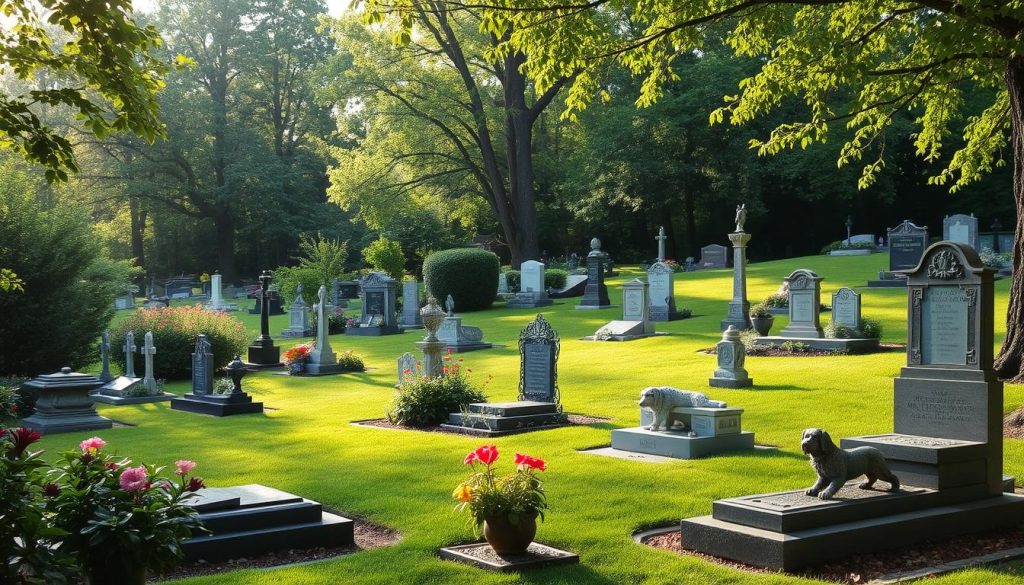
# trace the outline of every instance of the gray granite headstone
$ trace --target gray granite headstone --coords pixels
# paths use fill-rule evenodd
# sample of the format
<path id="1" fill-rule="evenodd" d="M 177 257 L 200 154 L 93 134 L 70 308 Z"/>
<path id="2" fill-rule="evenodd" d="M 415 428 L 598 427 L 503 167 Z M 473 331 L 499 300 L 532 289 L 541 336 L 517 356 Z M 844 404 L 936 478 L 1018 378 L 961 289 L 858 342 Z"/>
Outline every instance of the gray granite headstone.
<path id="1" fill-rule="evenodd" d="M 214 366 L 212 348 L 205 333 L 198 335 L 194 351 L 192 354 L 192 393 L 200 396 L 213 394 Z"/>
<path id="2" fill-rule="evenodd" d="M 557 383 L 557 362 L 560 346 L 559 337 L 542 315 L 538 315 L 519 335 L 519 345 L 521 360 L 519 394 L 518 399 L 538 402 L 561 403 Z"/>
<path id="3" fill-rule="evenodd" d="M 401 326 L 407 328 L 417 328 L 422 326 L 422 320 L 419 312 L 420 308 L 419 303 L 419 286 L 417 281 L 413 280 L 403 281 L 403 289 L 402 296 L 403 300 L 402 319 Z"/>
<path id="4" fill-rule="evenodd" d="M 943 240 L 961 243 L 972 246 L 976 250 L 980 251 L 978 227 L 978 219 L 973 215 L 956 214 L 951 216 L 946 216 L 943 222 Z"/>
<path id="5" fill-rule="evenodd" d="M 914 224 L 910 220 L 906 220 L 897 226 L 888 230 L 888 239 L 890 258 L 890 271 L 905 270 L 912 269 L 916 267 L 928 242 L 928 227 L 921 227 Z"/>
<path id="6" fill-rule="evenodd" d="M 101 373 L 98 379 L 105 384 L 114 379 L 109 369 L 110 359 L 110 339 L 109 330 L 104 330 L 101 335 L 100 347 L 101 365 Z"/>
<path id="7" fill-rule="evenodd" d="M 418 373 L 418 365 L 416 357 L 411 352 L 407 352 L 398 358 L 397 365 L 398 383 L 400 384 L 404 383 L 406 376 L 415 377 Z"/>
<path id="8" fill-rule="evenodd" d="M 668 265 L 660 261 L 654 263 L 648 268 L 647 272 L 650 313 L 651 321 L 669 321 L 672 315 L 677 312 L 674 294 L 674 270 Z"/>
<path id="9" fill-rule="evenodd" d="M 134 361 L 134 355 L 137 350 L 134 339 L 134 333 L 131 331 L 127 331 L 125 338 L 125 343 L 122 349 L 126 356 L 126 361 L 125 376 L 129 378 L 135 378 Z"/>
<path id="10" fill-rule="evenodd" d="M 701 258 L 699 263 L 699 267 L 704 268 L 716 269 L 721 268 L 727 268 L 728 254 L 728 247 L 717 244 L 712 244 L 701 248 Z"/>
<path id="11" fill-rule="evenodd" d="M 498 288 L 497 292 L 500 294 L 506 294 L 510 292 L 509 289 L 507 275 L 504 271 L 499 271 L 498 278 Z"/>
<path id="12" fill-rule="evenodd" d="M 812 271 L 804 269 L 798 269 L 789 275 L 784 281 L 788 284 L 789 298 L 789 323 L 780 333 L 780 337 L 795 338 L 823 338 L 824 334 L 820 324 L 820 283 L 822 278 Z"/>
<path id="13" fill-rule="evenodd" d="M 362 335 L 367 334 L 378 335 L 400 333 L 401 329 L 398 324 L 396 308 L 397 304 L 397 282 L 382 272 L 372 272 L 361 282 L 362 296 L 363 300 L 360 317 L 356 324 L 345 329 L 347 335 Z"/>
<path id="14" fill-rule="evenodd" d="M 521 263 L 520 280 L 520 292 L 525 293 L 545 293 L 545 265 L 541 262 L 531 260 Z"/>
<path id="15" fill-rule="evenodd" d="M 855 329 L 860 327 L 861 317 L 861 295 L 849 287 L 844 287 L 833 293 L 832 298 L 832 305 L 831 322 L 836 325 L 840 325 L 850 327 Z"/>
<path id="16" fill-rule="evenodd" d="M 289 308 L 289 327 L 281 332 L 281 337 L 285 338 L 296 337 L 304 337 L 309 336 L 313 333 L 309 317 L 309 307 L 303 297 L 303 284 L 299 282 L 297 288 L 296 296 Z"/>

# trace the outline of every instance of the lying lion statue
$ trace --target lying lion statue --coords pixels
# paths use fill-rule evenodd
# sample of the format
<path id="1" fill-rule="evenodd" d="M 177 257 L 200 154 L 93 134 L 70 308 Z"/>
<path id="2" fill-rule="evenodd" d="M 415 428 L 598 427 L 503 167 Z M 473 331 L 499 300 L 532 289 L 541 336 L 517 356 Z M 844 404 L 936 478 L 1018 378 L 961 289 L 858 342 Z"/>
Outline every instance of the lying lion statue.
<path id="1" fill-rule="evenodd" d="M 672 410 L 677 407 L 692 407 L 723 408 L 727 406 L 725 402 L 711 400 L 705 395 L 699 392 L 683 391 L 669 387 L 650 387 L 641 391 L 639 406 L 650 410 L 653 414 L 653 421 L 648 430 L 654 431 L 661 430 L 667 430 L 668 421 Z"/>
<path id="2" fill-rule="evenodd" d="M 803 431 L 801 448 L 804 453 L 810 456 L 810 463 L 819 476 L 817 482 L 804 493 L 809 496 L 816 496 L 823 500 L 829 500 L 850 480 L 865 474 L 867 480 L 857 486 L 862 489 L 870 489 L 878 478 L 890 484 L 889 492 L 899 491 L 900 481 L 891 471 L 883 454 L 876 447 L 864 446 L 848 449 L 841 449 L 836 446 L 827 432 L 816 427 Z"/>

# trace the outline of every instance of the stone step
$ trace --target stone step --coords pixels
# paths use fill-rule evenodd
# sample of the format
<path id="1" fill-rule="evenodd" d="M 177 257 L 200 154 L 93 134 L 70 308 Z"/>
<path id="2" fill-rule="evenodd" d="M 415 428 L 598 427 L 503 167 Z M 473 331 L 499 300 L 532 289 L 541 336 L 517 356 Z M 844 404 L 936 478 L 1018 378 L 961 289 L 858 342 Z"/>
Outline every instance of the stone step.
<path id="1" fill-rule="evenodd" d="M 230 532 L 257 530 L 303 523 L 311 523 L 316 522 L 321 518 L 322 506 L 316 502 L 304 499 L 298 502 L 243 508 L 205 513 L 199 515 L 203 525 L 215 535 Z"/>
<path id="2" fill-rule="evenodd" d="M 192 562 L 203 560 L 211 562 L 240 558 L 248 558 L 284 549 L 302 549 L 320 547 L 334 547 L 354 544 L 354 529 L 352 520 L 322 511 L 320 518 L 314 522 L 296 523 L 268 528 L 193 537 L 183 543 L 186 560 Z"/>
<path id="3" fill-rule="evenodd" d="M 774 570 L 793 571 L 854 555 L 901 548 L 925 541 L 1014 526 L 1024 522 L 1024 496 L 1006 494 L 983 499 L 866 519 L 841 522 L 816 528 L 786 532 L 778 532 L 732 523 L 708 516 L 685 519 L 681 522 L 682 545 L 688 549 Z"/>
<path id="4" fill-rule="evenodd" d="M 460 413 L 451 413 L 449 417 L 449 424 L 459 426 L 496 431 L 510 431 L 562 423 L 564 415 L 560 413 L 550 413 L 519 416 L 498 416 L 475 413 L 468 413 L 464 415 Z"/>
<path id="5" fill-rule="evenodd" d="M 472 403 L 468 405 L 468 412 L 473 413 L 495 416 L 524 416 L 538 414 L 557 414 L 558 410 L 557 405 L 553 403 L 533 401 L 514 401 L 516 402 L 494 403 Z"/>
<path id="6" fill-rule="evenodd" d="M 798 490 L 725 499 L 714 501 L 711 514 L 716 520 L 778 532 L 787 532 L 812 529 L 833 524 L 908 512 L 941 505 L 946 505 L 987 496 L 985 486 L 979 485 L 961 489 L 938 491 L 917 486 L 905 485 L 898 493 L 883 491 L 889 485 L 879 479 L 872 490 L 858 489 L 859 479 L 846 484 L 832 500 L 824 500 L 804 494 L 804 490 Z"/>
<path id="7" fill-rule="evenodd" d="M 889 433 L 887 434 L 845 438 L 841 439 L 840 444 L 842 448 L 851 448 L 861 446 L 870 446 L 879 449 L 888 460 L 896 460 L 928 464 L 941 464 L 983 459 L 987 456 L 987 444 L 980 442 Z"/>

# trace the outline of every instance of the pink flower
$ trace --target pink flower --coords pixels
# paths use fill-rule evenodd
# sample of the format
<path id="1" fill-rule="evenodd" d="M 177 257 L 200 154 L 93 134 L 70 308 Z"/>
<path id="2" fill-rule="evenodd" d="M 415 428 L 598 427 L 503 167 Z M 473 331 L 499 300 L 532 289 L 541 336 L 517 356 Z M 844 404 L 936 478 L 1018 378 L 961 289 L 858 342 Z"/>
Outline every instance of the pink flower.
<path id="1" fill-rule="evenodd" d="M 106 445 L 105 441 L 98 437 L 92 437 L 92 438 L 82 441 L 79 446 L 83 454 L 88 455 L 96 455 L 102 447 Z"/>
<path id="2" fill-rule="evenodd" d="M 188 485 L 186 489 L 189 492 L 195 492 L 206 487 L 204 482 L 202 478 L 197 476 L 193 476 L 190 480 Z"/>
<path id="3" fill-rule="evenodd" d="M 128 492 L 136 492 L 144 490 L 149 485 L 148 481 L 148 475 L 145 466 L 140 466 L 136 468 L 129 467 L 125 469 L 120 476 L 119 481 L 121 489 Z"/>
<path id="4" fill-rule="evenodd" d="M 188 460 L 179 460 L 175 462 L 176 468 L 176 473 L 181 476 L 187 475 L 196 467 L 196 463 L 192 461 Z"/>
<path id="5" fill-rule="evenodd" d="M 27 428 L 20 427 L 13 430 L 10 437 L 13 443 L 13 447 L 11 454 L 15 457 L 20 457 L 23 452 L 27 449 L 29 445 L 39 440 L 41 437 L 40 433 Z"/>

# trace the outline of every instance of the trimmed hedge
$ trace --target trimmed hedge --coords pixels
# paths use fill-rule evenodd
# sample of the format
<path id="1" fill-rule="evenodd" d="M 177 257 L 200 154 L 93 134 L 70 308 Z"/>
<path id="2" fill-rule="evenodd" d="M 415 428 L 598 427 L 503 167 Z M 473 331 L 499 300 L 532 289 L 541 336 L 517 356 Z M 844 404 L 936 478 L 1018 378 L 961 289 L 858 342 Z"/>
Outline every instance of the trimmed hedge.
<path id="1" fill-rule="evenodd" d="M 126 331 L 133 330 L 135 337 L 135 344 L 139 351 L 134 356 L 136 376 L 142 377 L 144 370 L 144 356 L 141 352 L 146 331 L 152 330 L 156 352 L 154 359 L 154 373 L 156 378 L 167 379 L 186 379 L 191 377 L 192 355 L 198 333 L 206 334 L 212 350 L 214 366 L 218 370 L 229 363 L 236 354 L 243 355 L 248 339 L 244 324 L 228 314 L 208 311 L 197 305 L 171 308 L 138 309 L 110 329 L 111 361 L 125 371 L 125 354 L 123 350 Z"/>
<path id="2" fill-rule="evenodd" d="M 568 272 L 561 269 L 545 269 L 545 288 L 559 290 L 565 288 L 568 276 Z M 521 274 L 519 270 L 506 270 L 505 272 L 510 292 L 519 292 L 521 285 Z"/>
<path id="3" fill-rule="evenodd" d="M 498 273 L 500 264 L 497 255 L 478 248 L 458 248 L 437 252 L 425 258 L 423 266 L 424 281 L 426 290 L 443 304 L 448 294 L 453 297 L 456 311 L 463 312 L 488 309 L 496 298 Z"/>

